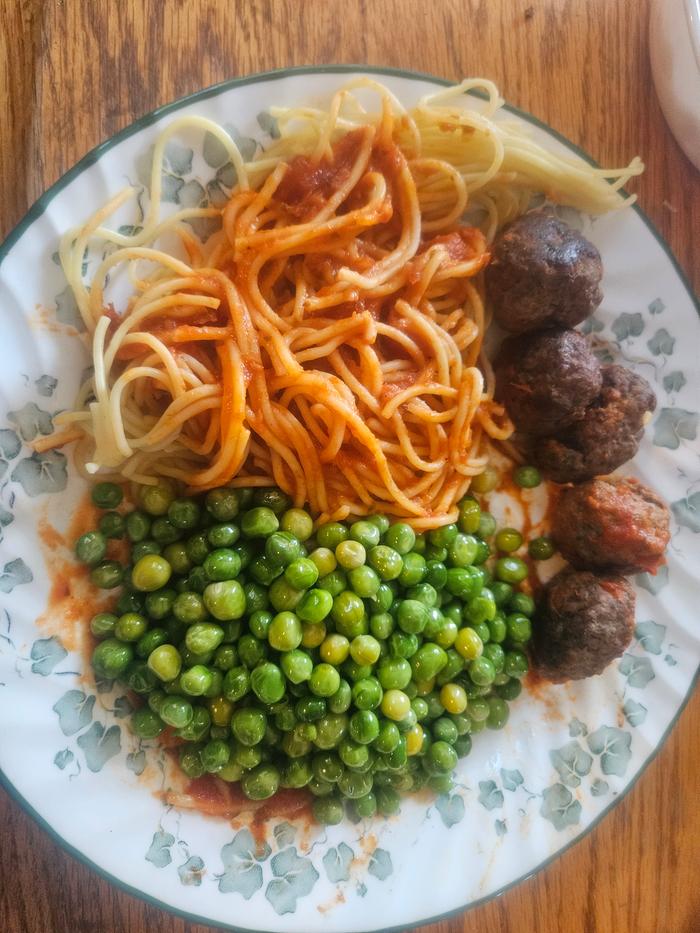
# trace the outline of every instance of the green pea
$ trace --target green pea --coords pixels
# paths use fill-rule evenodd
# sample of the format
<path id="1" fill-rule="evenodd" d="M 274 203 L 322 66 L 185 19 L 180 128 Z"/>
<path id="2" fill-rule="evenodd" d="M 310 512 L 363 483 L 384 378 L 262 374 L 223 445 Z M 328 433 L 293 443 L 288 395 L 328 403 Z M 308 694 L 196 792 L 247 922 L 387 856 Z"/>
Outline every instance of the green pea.
<path id="1" fill-rule="evenodd" d="M 453 721 L 447 717 L 445 716 L 439 718 L 432 723 L 431 730 L 432 736 L 435 741 L 444 741 L 450 745 L 454 745 L 459 735 L 457 727 Z"/>
<path id="2" fill-rule="evenodd" d="M 185 544 L 186 552 L 189 559 L 192 563 L 199 566 L 203 564 L 210 551 L 209 544 L 206 533 L 199 532 L 187 538 Z"/>
<path id="3" fill-rule="evenodd" d="M 345 680 L 341 678 L 339 686 L 336 692 L 327 700 L 328 708 L 332 713 L 339 714 L 348 710 L 352 701 L 352 690 L 349 683 Z"/>
<path id="4" fill-rule="evenodd" d="M 342 822 L 344 815 L 344 808 L 342 802 L 334 796 L 322 796 L 315 799 L 312 807 L 315 820 L 322 825 L 336 825 Z"/>
<path id="5" fill-rule="evenodd" d="M 394 583 L 381 582 L 376 594 L 371 600 L 377 611 L 381 612 L 385 612 L 389 610 L 394 600 L 394 593 L 391 587 L 397 585 Z"/>
<path id="6" fill-rule="evenodd" d="M 338 781 L 338 788 L 344 797 L 351 799 L 358 799 L 364 797 L 371 792 L 373 785 L 373 778 L 371 774 L 346 771 Z"/>
<path id="7" fill-rule="evenodd" d="M 278 651 L 291 651 L 300 645 L 302 638 L 302 628 L 300 618 L 290 611 L 284 611 L 275 615 L 268 630 L 268 640 L 271 647 Z"/>
<path id="8" fill-rule="evenodd" d="M 359 543 L 366 549 L 373 547 L 379 544 L 381 536 L 380 528 L 373 522 L 369 520 L 361 520 L 353 523 L 350 528 L 350 538 Z"/>
<path id="9" fill-rule="evenodd" d="M 503 684 L 501 684 L 494 687 L 494 691 L 497 696 L 507 701 L 516 700 L 522 691 L 522 684 L 520 680 L 516 678 L 510 678 Z"/>
<path id="10" fill-rule="evenodd" d="M 192 624 L 202 621 L 206 616 L 206 609 L 202 598 L 199 594 L 192 592 L 179 593 L 174 602 L 172 611 L 175 618 L 184 623 Z"/>
<path id="11" fill-rule="evenodd" d="M 528 573 L 527 565 L 520 558 L 514 557 L 504 557 L 497 560 L 495 569 L 497 579 L 513 584 L 519 583 L 527 577 Z"/>
<path id="12" fill-rule="evenodd" d="M 475 625 L 490 621 L 496 616 L 497 608 L 495 598 L 491 590 L 486 588 L 482 588 L 481 592 L 476 596 L 470 599 L 464 610 L 464 617 L 470 624 Z"/>
<path id="13" fill-rule="evenodd" d="M 474 566 L 482 566 L 491 555 L 491 550 L 488 544 L 480 538 L 477 538 L 477 552 L 473 562 Z"/>
<path id="14" fill-rule="evenodd" d="M 185 641 L 188 649 L 195 654 L 202 655 L 206 653 L 212 652 L 222 643 L 224 636 L 224 632 L 221 626 L 207 622 L 193 624 L 188 628 Z"/>
<path id="15" fill-rule="evenodd" d="M 190 530 L 196 528 L 200 520 L 201 510 L 197 502 L 191 499 L 179 498 L 172 501 L 169 506 L 167 512 L 168 519 L 175 528 L 183 530 Z"/>
<path id="16" fill-rule="evenodd" d="M 529 617 L 533 615 L 536 607 L 534 599 L 530 596 L 521 592 L 516 592 L 511 597 L 508 603 L 508 611 L 515 612 L 523 614 Z"/>
<path id="17" fill-rule="evenodd" d="M 368 562 L 372 568 L 376 571 L 382 580 L 387 581 L 397 579 L 400 575 L 403 569 L 403 561 L 400 554 L 394 549 L 385 545 L 378 545 L 369 550 L 367 557 Z"/>
<path id="18" fill-rule="evenodd" d="M 389 638 L 389 654 L 393 657 L 409 659 L 415 654 L 419 646 L 417 635 L 401 632 L 394 631 Z"/>
<path id="19" fill-rule="evenodd" d="M 241 789 L 248 798 L 254 800 L 263 800 L 272 797 L 278 790 L 280 783 L 280 772 L 274 765 L 265 763 L 243 774 L 241 778 Z"/>
<path id="20" fill-rule="evenodd" d="M 187 726 L 193 718 L 194 712 L 192 705 L 188 700 L 178 696 L 169 696 L 163 702 L 161 706 L 160 715 L 163 721 L 167 724 L 177 729 L 181 729 Z"/>
<path id="21" fill-rule="evenodd" d="M 92 665 L 98 677 L 107 680 L 112 680 L 120 676 L 127 668 L 133 659 L 134 655 L 133 647 L 128 643 L 121 642 L 114 638 L 107 638 L 96 646 L 92 656 Z"/>
<path id="22" fill-rule="evenodd" d="M 214 524 L 206 531 L 206 538 L 209 545 L 215 549 L 230 548 L 237 542 L 240 536 L 240 530 L 238 526 L 230 522 Z"/>
<path id="23" fill-rule="evenodd" d="M 151 528 L 151 533 L 154 540 L 158 543 L 163 546 L 171 544 L 179 540 L 181 536 L 181 532 L 167 519 L 163 517 L 157 517 L 153 522 Z"/>
<path id="24" fill-rule="evenodd" d="M 319 576 L 323 577 L 333 572 L 337 566 L 337 561 L 333 551 L 324 547 L 317 547 L 308 555 L 310 560 L 314 562 L 319 572 Z"/>
<path id="25" fill-rule="evenodd" d="M 237 666 L 227 671 L 223 679 L 223 692 L 225 697 L 232 702 L 237 702 L 243 698 L 250 690 L 250 676 L 247 669 L 242 666 Z"/>
<path id="26" fill-rule="evenodd" d="M 456 567 L 447 569 L 446 588 L 448 592 L 460 599 L 467 601 L 480 593 L 481 585 L 480 578 L 477 569 L 473 567 Z"/>
<path id="27" fill-rule="evenodd" d="M 238 514 L 240 506 L 240 492 L 234 489 L 228 488 L 220 488 L 209 491 L 206 496 L 205 505 L 207 510 L 217 522 L 225 522 L 234 519 Z"/>
<path id="28" fill-rule="evenodd" d="M 412 672 L 411 666 L 405 658 L 397 657 L 399 658 L 385 657 L 380 663 L 377 672 L 377 677 L 381 685 L 384 690 L 395 689 L 403 690 L 411 680 Z"/>
<path id="29" fill-rule="evenodd" d="M 504 641 L 507 635 L 507 626 L 501 614 L 497 614 L 494 618 L 488 622 L 489 640 L 492 642 L 500 644 Z"/>
<path id="30" fill-rule="evenodd" d="M 143 557 L 149 555 L 160 555 L 162 551 L 161 545 L 158 542 L 148 539 L 137 543 L 132 546 L 131 554 L 131 558 L 134 563 L 136 563 Z"/>
<path id="31" fill-rule="evenodd" d="M 328 592 L 333 597 L 335 597 L 345 590 L 347 586 L 347 576 L 344 571 L 340 569 L 336 570 L 320 578 L 318 582 L 318 588 Z"/>
<path id="32" fill-rule="evenodd" d="M 322 697 L 329 697 L 336 693 L 340 685 L 340 675 L 335 667 L 326 663 L 319 663 L 313 670 L 309 682 L 309 688 L 314 695 Z"/>
<path id="33" fill-rule="evenodd" d="M 401 555 L 406 555 L 413 549 L 416 539 L 415 531 L 406 523 L 402 522 L 398 522 L 390 526 L 384 534 L 384 542 L 388 547 L 392 548 Z"/>
<path id="34" fill-rule="evenodd" d="M 495 543 L 498 550 L 505 553 L 509 553 L 517 550 L 523 544 L 523 538 L 519 531 L 513 528 L 503 528 L 497 532 L 495 539 Z"/>
<path id="35" fill-rule="evenodd" d="M 143 486 L 140 491 L 140 498 L 143 508 L 148 515 L 153 516 L 165 516 L 171 503 L 175 497 L 173 491 L 172 485 L 164 480 L 154 485 Z"/>
<path id="36" fill-rule="evenodd" d="M 315 588 L 307 591 L 302 597 L 296 608 L 296 612 L 298 616 L 302 621 L 312 623 L 318 623 L 324 620 L 331 611 L 333 607 L 333 598 L 330 593 L 324 590 Z"/>
<path id="37" fill-rule="evenodd" d="M 541 536 L 533 539 L 529 542 L 528 549 L 529 556 L 536 560 L 547 560 L 553 556 L 555 552 L 555 547 L 551 538 L 547 536 Z"/>
<path id="38" fill-rule="evenodd" d="M 195 706 L 193 709 L 193 715 L 191 720 L 187 724 L 176 731 L 176 736 L 190 742 L 198 742 L 208 737 L 213 729 L 210 715 L 207 709 L 201 706 Z"/>
<path id="39" fill-rule="evenodd" d="M 123 581 L 124 569 L 117 561 L 111 560 L 104 560 L 92 567 L 90 574 L 90 580 L 96 586 L 103 589 L 112 589 L 120 585 Z"/>
<path id="40" fill-rule="evenodd" d="M 342 664 L 342 672 L 353 684 L 372 675 L 372 667 L 369 665 L 364 665 L 358 664 L 353 658 L 349 658 Z"/>
<path id="41" fill-rule="evenodd" d="M 381 581 L 377 573 L 370 566 L 364 565 L 348 571 L 348 581 L 351 588 L 356 594 L 362 598 L 369 598 L 375 596 L 379 589 Z"/>
<path id="42" fill-rule="evenodd" d="M 478 502 L 472 497 L 467 496 L 459 503 L 459 515 L 457 523 L 460 531 L 466 534 L 474 535 L 478 530 L 481 511 Z"/>
<path id="43" fill-rule="evenodd" d="M 420 634 L 425 628 L 429 620 L 429 612 L 427 607 L 420 601 L 413 599 L 405 599 L 400 602 L 397 615 L 397 621 L 400 628 L 405 632 L 411 634 Z"/>
<path id="44" fill-rule="evenodd" d="M 540 485 L 541 481 L 541 475 L 538 469 L 533 466 L 525 465 L 515 469 L 513 473 L 513 480 L 520 488 L 534 488 Z"/>
<path id="45" fill-rule="evenodd" d="M 315 722 L 316 734 L 313 740 L 316 746 L 323 750 L 335 749 L 348 730 L 348 717 L 343 713 L 339 713 L 327 712 Z"/>
<path id="46" fill-rule="evenodd" d="M 336 783 L 345 770 L 343 764 L 335 753 L 331 752 L 322 752 L 315 754 L 312 760 L 312 770 L 315 778 L 331 784 Z"/>
<path id="47" fill-rule="evenodd" d="M 211 671 L 203 665 L 196 665 L 181 673 L 180 678 L 180 684 L 183 692 L 190 696 L 203 696 L 211 686 L 213 677 Z"/>
<path id="48" fill-rule="evenodd" d="M 280 520 L 280 525 L 281 529 L 293 535 L 300 541 L 306 541 L 313 534 L 313 521 L 310 515 L 304 510 L 296 508 L 292 508 L 284 512 Z"/>
<path id="49" fill-rule="evenodd" d="M 476 686 L 486 686 L 492 684 L 496 675 L 496 671 L 491 660 L 483 656 L 469 662 L 468 668 L 468 672 L 471 679 Z"/>
<path id="50" fill-rule="evenodd" d="M 478 534 L 481 539 L 486 539 L 490 537 L 495 533 L 497 526 L 494 516 L 487 512 L 482 512 L 479 521 Z"/>
<path id="51" fill-rule="evenodd" d="M 342 634 L 346 634 L 348 638 L 354 635 L 347 635 L 346 628 L 350 627 L 353 632 L 352 627 L 363 620 L 365 616 L 365 608 L 361 598 L 351 591 L 345 590 L 336 596 L 333 602 L 331 613 L 332 617 Z"/>
<path id="52" fill-rule="evenodd" d="M 250 562 L 249 569 L 250 574 L 257 583 L 263 586 L 268 587 L 275 579 L 281 575 L 283 571 L 282 567 L 274 565 L 267 559 L 265 555 L 259 555 Z"/>
<path id="53" fill-rule="evenodd" d="M 231 730 L 236 739 L 245 747 L 251 747 L 261 742 L 265 733 L 266 723 L 265 715 L 261 710 L 250 707 L 243 709 L 239 709 L 234 712 L 231 719 Z"/>
<path id="54" fill-rule="evenodd" d="M 253 503 L 257 506 L 263 506 L 270 509 L 275 515 L 279 515 L 289 509 L 291 502 L 290 498 L 281 490 L 275 487 L 256 489 L 253 494 Z"/>
<path id="55" fill-rule="evenodd" d="M 254 669 L 250 676 L 252 690 L 262 703 L 269 705 L 279 702 L 285 694 L 285 681 L 282 672 L 278 666 L 270 662 L 264 662 Z"/>
<path id="56" fill-rule="evenodd" d="M 359 635 L 353 639 L 350 645 L 350 653 L 353 660 L 362 665 L 372 665 L 376 663 L 379 658 L 381 651 L 381 645 L 372 635 Z"/>
<path id="57" fill-rule="evenodd" d="M 121 538 L 125 535 L 126 525 L 124 517 L 119 512 L 110 511 L 101 516 L 99 523 L 99 532 L 106 538 Z"/>
<path id="58" fill-rule="evenodd" d="M 130 642 L 136 642 L 144 635 L 148 627 L 148 623 L 144 616 L 134 612 L 121 615 L 114 627 L 114 636 L 121 641 Z"/>
<path id="59" fill-rule="evenodd" d="M 497 580 L 492 583 L 490 587 L 492 593 L 497 607 L 501 607 L 509 601 L 513 593 L 513 588 L 510 584 Z"/>
<path id="60" fill-rule="evenodd" d="M 426 571 L 423 582 L 431 586 L 437 591 L 444 589 L 447 581 L 447 569 L 442 562 L 435 560 L 428 560 L 426 563 Z"/>
<path id="61" fill-rule="evenodd" d="M 279 529 L 279 521 L 275 513 L 269 508 L 262 506 L 248 510 L 242 515 L 241 522 L 241 530 L 244 535 L 249 538 L 267 537 Z"/>
<path id="62" fill-rule="evenodd" d="M 335 556 L 338 565 L 346 570 L 352 570 L 360 567 L 364 565 L 366 558 L 366 551 L 362 544 L 353 540 L 346 540 L 339 543 L 335 549 Z"/>
<path id="63" fill-rule="evenodd" d="M 411 659 L 410 663 L 413 674 L 413 680 L 420 682 L 431 681 L 447 665 L 448 657 L 444 649 L 438 645 L 433 643 L 426 643 L 420 647 Z"/>
<path id="64" fill-rule="evenodd" d="M 125 521 L 127 537 L 135 544 L 145 540 L 150 533 L 151 521 L 149 517 L 142 512 L 138 511 L 133 511 L 127 515 Z"/>
<path id="65" fill-rule="evenodd" d="M 507 702 L 503 699 L 499 697 L 492 697 L 488 699 L 489 713 L 486 722 L 487 727 L 495 730 L 502 729 L 507 723 L 509 716 L 509 710 Z"/>
<path id="66" fill-rule="evenodd" d="M 210 583 L 203 592 L 202 599 L 204 607 L 214 618 L 220 621 L 229 621 L 241 618 L 246 611 L 247 605 L 245 591 L 238 580 L 226 580 L 225 581 Z"/>
<path id="67" fill-rule="evenodd" d="M 161 734 L 164 728 L 164 724 L 159 715 L 147 707 L 144 707 L 135 711 L 132 715 L 130 721 L 130 727 L 134 734 L 139 738 L 146 740 L 155 738 Z"/>
<path id="68" fill-rule="evenodd" d="M 369 676 L 355 682 L 352 688 L 352 694 L 355 705 L 359 710 L 372 710 L 378 708 L 382 702 L 384 692 L 379 681 L 375 677 Z"/>
<path id="69" fill-rule="evenodd" d="M 400 811 L 400 795 L 393 787 L 386 786 L 377 788 L 375 792 L 378 812 L 383 816 L 387 817 L 395 815 Z"/>
<path id="70" fill-rule="evenodd" d="M 112 613 L 105 612 L 101 612 L 92 617 L 90 624 L 91 633 L 99 638 L 104 638 L 113 635 L 118 616 Z"/>
<path id="71" fill-rule="evenodd" d="M 122 489 L 113 482 L 98 482 L 91 490 L 91 497 L 94 504 L 101 509 L 115 509 L 121 504 L 123 497 Z"/>
<path id="72" fill-rule="evenodd" d="M 527 657 L 522 651 L 516 650 L 506 652 L 504 660 L 503 672 L 507 675 L 512 678 L 522 679 L 528 671 L 529 666 Z"/>
<path id="73" fill-rule="evenodd" d="M 241 561 L 239 556 L 236 551 L 228 548 L 221 548 L 213 551 L 208 554 L 203 563 L 204 569 L 209 579 L 213 582 L 220 582 L 233 580 L 237 577 L 241 569 Z"/>
<path id="74" fill-rule="evenodd" d="M 497 675 L 503 671 L 504 663 L 505 653 L 500 644 L 494 643 L 484 645 L 483 656 L 489 659 L 493 665 Z"/>
<path id="75" fill-rule="evenodd" d="M 370 617 L 369 624 L 371 634 L 377 639 L 381 641 L 388 639 L 394 629 L 394 619 L 389 613 L 384 612 L 374 614 Z"/>
<path id="76" fill-rule="evenodd" d="M 453 539 L 448 548 L 448 562 L 454 567 L 467 567 L 472 565 L 477 553 L 477 540 L 474 536 L 459 532 Z"/>
<path id="77" fill-rule="evenodd" d="M 132 581 L 135 588 L 143 592 L 152 592 L 163 588 L 170 578 L 172 571 L 171 567 L 167 560 L 160 556 L 151 554 L 141 557 L 135 564 L 132 571 Z"/>
<path id="78" fill-rule="evenodd" d="M 249 634 L 246 634 L 241 636 L 238 642 L 238 651 L 241 662 L 250 670 L 267 657 L 268 652 L 266 643 L 261 641 Z"/>
<path id="79" fill-rule="evenodd" d="M 284 653 L 280 662 L 283 671 L 287 679 L 294 684 L 299 684 L 309 680 L 313 669 L 313 663 L 312 659 L 306 652 L 296 649 Z"/>
<path id="80" fill-rule="evenodd" d="M 413 550 L 403 556 L 403 568 L 398 578 L 399 586 L 408 587 L 421 583 L 426 577 L 427 573 L 427 563 L 424 557 Z"/>
<path id="81" fill-rule="evenodd" d="M 173 681 L 179 674 L 181 669 L 182 661 L 180 654 L 175 646 L 168 644 L 162 644 L 155 648 L 148 657 L 148 666 L 159 679 L 165 682 Z"/>
<path id="82" fill-rule="evenodd" d="M 439 547 L 433 544 L 428 544 L 423 555 L 427 562 L 433 561 L 443 563 L 447 560 L 448 552 L 447 547 Z"/>
<path id="83" fill-rule="evenodd" d="M 429 707 L 427 701 L 422 697 L 416 696 L 411 701 L 411 707 L 416 716 L 417 721 L 420 722 L 427 718 L 429 711 Z"/>
<path id="84" fill-rule="evenodd" d="M 238 745 L 233 748 L 234 761 L 243 772 L 252 770 L 262 763 L 263 753 L 261 746 L 259 745 L 249 747 Z"/>
<path id="85" fill-rule="evenodd" d="M 506 618 L 507 636 L 511 641 L 519 643 L 525 643 L 531 638 L 532 632 L 532 627 L 530 619 L 522 613 L 515 612 L 509 614 Z"/>
<path id="86" fill-rule="evenodd" d="M 295 705 L 294 711 L 297 718 L 301 723 L 310 722 L 315 722 L 319 720 L 326 714 L 327 708 L 324 697 L 314 696 L 307 696 L 299 700 Z"/>

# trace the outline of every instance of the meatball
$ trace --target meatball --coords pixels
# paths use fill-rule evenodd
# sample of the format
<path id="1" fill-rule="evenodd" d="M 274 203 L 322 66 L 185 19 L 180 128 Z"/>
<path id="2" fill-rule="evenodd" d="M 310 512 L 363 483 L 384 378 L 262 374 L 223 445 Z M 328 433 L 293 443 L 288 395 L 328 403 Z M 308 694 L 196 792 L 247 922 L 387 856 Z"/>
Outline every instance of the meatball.
<path id="1" fill-rule="evenodd" d="M 636 455 L 643 433 L 646 416 L 655 410 L 656 401 L 653 391 L 645 379 L 620 365 L 614 364 L 602 368 L 602 390 L 582 419 L 557 436 L 545 439 L 532 447 L 530 459 L 551 479 L 559 483 L 582 482 L 598 475 L 610 473 Z"/>
<path id="2" fill-rule="evenodd" d="M 592 480 L 581 485 L 567 488 L 561 494 L 553 520 L 552 535 L 564 558 L 577 568 L 602 569 L 629 574 L 644 572 L 655 572 L 662 560 L 670 536 L 668 507 L 653 490 L 633 478 L 607 477 Z"/>
<path id="3" fill-rule="evenodd" d="M 494 244 L 491 261 L 486 271 L 486 285 L 496 321 L 506 330 L 513 333 L 522 333 L 550 326 L 572 327 L 581 322 L 597 308 L 602 299 L 600 284 L 603 270 L 599 251 L 587 239 L 548 212 L 526 213 L 505 227 Z"/>
<path id="4" fill-rule="evenodd" d="M 634 628 L 635 595 L 632 586 L 624 577 L 615 575 L 601 576 L 588 572 L 579 572 L 566 569 L 557 574 L 547 585 L 533 624 L 533 651 L 536 667 L 543 676 L 554 682 L 581 679 L 601 673 L 612 660 L 621 655 L 631 640 Z"/>
<path id="5" fill-rule="evenodd" d="M 503 401 L 514 424 L 520 431 L 537 436 L 554 434 L 582 417 L 587 407 L 600 392 L 602 379 L 600 363 L 590 349 L 584 336 L 573 330 L 549 329 L 538 333 L 505 340 L 495 364 L 498 397 Z"/>

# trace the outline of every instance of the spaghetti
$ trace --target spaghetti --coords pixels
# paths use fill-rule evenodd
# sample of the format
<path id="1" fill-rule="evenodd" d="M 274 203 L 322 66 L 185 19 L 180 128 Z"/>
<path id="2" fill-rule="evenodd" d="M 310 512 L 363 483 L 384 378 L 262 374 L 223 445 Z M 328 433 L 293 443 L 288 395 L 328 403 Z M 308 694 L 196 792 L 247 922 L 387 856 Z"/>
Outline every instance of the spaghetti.
<path id="1" fill-rule="evenodd" d="M 303 108 L 274 111 L 281 135 L 258 159 L 246 163 L 223 129 L 201 118 L 184 118 L 169 125 L 156 144 L 149 204 L 140 232 L 126 236 L 102 225 L 135 191 L 128 188 L 62 241 L 60 257 L 91 339 L 94 372 L 81 388 L 75 408 L 56 417 L 57 433 L 43 442 L 44 448 L 76 441 L 76 459 L 83 472 L 149 484 L 168 476 L 195 491 L 220 486 L 279 486 L 326 521 L 383 510 L 424 530 L 455 520 L 458 502 L 486 464 L 490 442 L 506 441 L 513 429 L 502 407 L 493 400 L 493 378 L 482 347 L 487 325 L 480 272 L 489 260 L 489 243 L 502 224 L 524 212 L 536 194 L 597 214 L 625 203 L 616 190 L 643 168 L 637 159 L 627 169 L 604 171 L 542 149 L 516 125 L 497 119 L 502 102 L 491 83 L 473 80 L 422 99 L 409 114 L 381 84 L 360 77 L 335 94 L 328 111 Z M 164 220 L 160 216 L 161 168 L 165 144 L 184 125 L 210 131 L 227 150 L 239 179 L 224 207 L 187 208 Z M 105 293 L 110 276 L 127 268 L 135 289 L 121 315 L 107 304 Z M 87 284 L 80 267 L 86 246 L 96 241 L 112 248 Z M 202 244 L 181 223 L 197 217 L 221 218 L 221 229 Z M 178 234 L 187 259 L 157 245 L 174 231 Z M 366 90 L 379 94 L 380 112 L 365 110 L 361 98 Z M 477 86 L 487 92 L 485 103 L 463 94 Z"/>

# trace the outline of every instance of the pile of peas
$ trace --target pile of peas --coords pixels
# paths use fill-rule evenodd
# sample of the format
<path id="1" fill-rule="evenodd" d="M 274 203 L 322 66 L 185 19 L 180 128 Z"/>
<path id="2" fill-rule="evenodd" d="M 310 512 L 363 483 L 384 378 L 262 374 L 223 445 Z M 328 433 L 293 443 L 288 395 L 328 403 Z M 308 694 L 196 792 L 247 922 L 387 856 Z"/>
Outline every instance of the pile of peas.
<path id="1" fill-rule="evenodd" d="M 124 511 L 120 486 L 102 481 L 93 488 L 92 499 L 103 511 L 97 530 L 86 533 L 76 543 L 76 556 L 89 566 L 92 583 L 106 589 L 121 587 L 113 612 L 100 612 L 90 622 L 98 642 L 91 660 L 98 680 L 118 680 L 144 700 L 131 717 L 131 729 L 140 739 L 155 739 L 168 726 L 182 741 L 179 764 L 190 779 L 209 773 L 239 785 L 251 800 L 270 798 L 280 788 L 309 788 L 316 819 L 328 825 L 340 822 L 347 806 L 352 819 L 397 813 L 401 794 L 429 785 L 436 793 L 448 792 L 457 760 L 469 753 L 475 732 L 503 728 L 528 666 L 526 647 L 531 635 L 532 598 L 518 589 L 529 569 L 513 552 L 523 543 L 517 530 L 501 529 L 471 494 L 461 501 L 458 522 L 419 535 L 407 524 L 376 515 L 351 523 L 330 522 L 314 529 L 313 518 L 277 489 L 215 489 L 198 498 L 182 498 L 167 483 L 141 488 L 137 510 Z M 107 557 L 109 539 L 127 538 L 131 554 L 128 567 Z"/>

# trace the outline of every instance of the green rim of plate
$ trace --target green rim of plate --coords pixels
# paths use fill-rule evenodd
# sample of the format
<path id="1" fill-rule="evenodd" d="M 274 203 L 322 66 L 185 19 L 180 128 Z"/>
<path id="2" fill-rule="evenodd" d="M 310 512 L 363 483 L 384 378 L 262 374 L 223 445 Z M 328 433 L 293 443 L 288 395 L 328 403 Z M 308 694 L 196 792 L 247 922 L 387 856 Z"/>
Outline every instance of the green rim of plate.
<path id="1" fill-rule="evenodd" d="M 228 90 L 254 84 L 274 81 L 297 75 L 308 75 L 365 73 L 421 80 L 440 86 L 451 86 L 456 82 L 430 74 L 403 69 L 356 64 L 293 67 L 258 73 L 241 78 L 229 79 L 173 101 L 147 113 L 91 150 L 40 196 L 0 246 L 0 265 L 33 222 L 41 216 L 58 193 L 114 146 L 171 113 L 191 104 L 216 96 Z M 379 928 L 372 933 L 400 933 L 415 926 L 432 924 L 480 906 L 501 895 L 541 871 L 589 834 L 611 810 L 628 794 L 660 751 L 691 697 L 700 675 L 699 666 L 679 708 L 659 741 L 630 782 L 581 833 L 534 868 L 489 895 L 442 914 L 419 919 L 408 925 Z M 237 933 L 261 933 L 247 928 L 214 922 L 206 917 L 176 908 L 122 881 L 98 865 L 62 837 L 25 799 L 0 768 L 0 785 L 51 838 L 69 854 L 124 892 L 161 909 L 193 922 Z M 669 246 L 636 202 L 631 208 L 638 214 L 668 258 L 686 290 L 691 301 L 700 316 L 700 302 Z M 593 166 L 600 167 L 585 151 L 530 113 L 507 104 L 504 109 L 545 131 Z"/>

